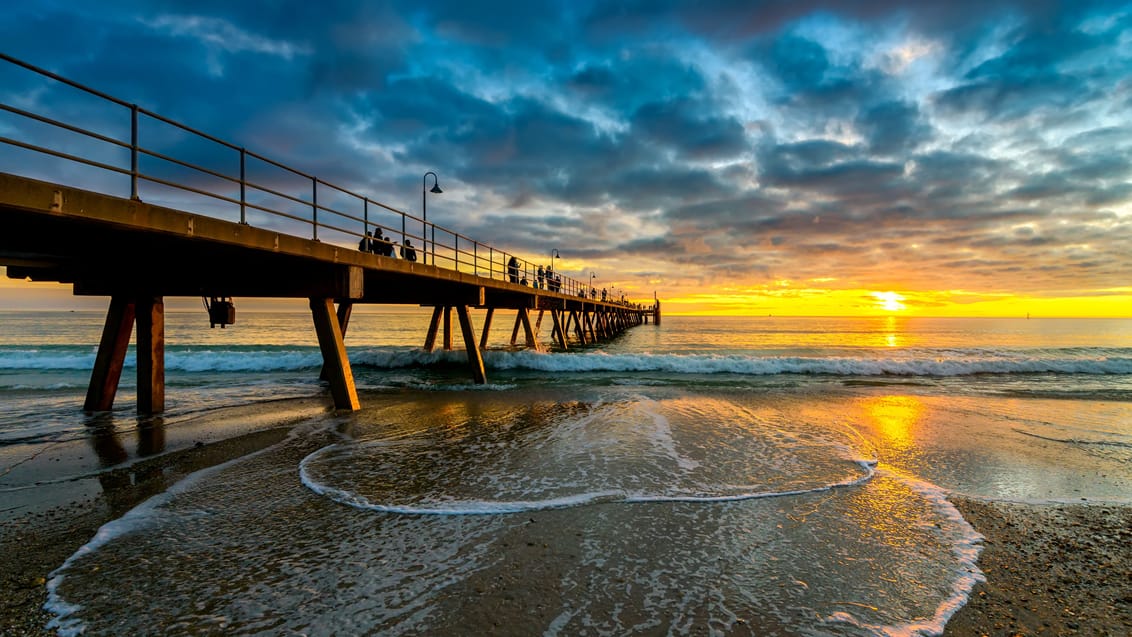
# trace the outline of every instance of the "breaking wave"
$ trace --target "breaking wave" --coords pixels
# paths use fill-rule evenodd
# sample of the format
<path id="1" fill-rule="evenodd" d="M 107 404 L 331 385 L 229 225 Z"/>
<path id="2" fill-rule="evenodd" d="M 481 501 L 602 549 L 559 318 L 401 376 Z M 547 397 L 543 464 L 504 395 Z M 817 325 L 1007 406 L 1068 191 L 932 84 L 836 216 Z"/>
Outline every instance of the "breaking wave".
<path id="1" fill-rule="evenodd" d="M 679 374 L 733 374 L 759 376 L 789 374 L 852 376 L 940 377 L 1003 374 L 1132 375 L 1132 353 L 1125 349 L 1076 349 L 1028 351 L 962 350 L 903 350 L 899 355 L 881 356 L 867 350 L 848 355 L 811 354 L 791 356 L 763 356 L 752 354 L 616 354 L 595 351 L 551 353 L 493 350 L 484 352 L 485 366 L 500 370 L 526 370 L 563 373 L 622 372 L 655 372 Z M 166 351 L 166 370 L 190 373 L 283 372 L 318 368 L 322 362 L 318 347 L 287 347 L 226 348 L 171 348 Z M 0 371 L 30 370 L 39 371 L 61 370 L 88 371 L 94 363 L 95 352 L 92 346 L 56 348 L 0 348 Z M 354 347 L 350 351 L 351 364 L 376 369 L 392 369 L 466 364 L 466 354 L 461 350 L 428 352 L 412 347 Z M 125 367 L 134 367 L 133 353 L 126 356 Z"/>

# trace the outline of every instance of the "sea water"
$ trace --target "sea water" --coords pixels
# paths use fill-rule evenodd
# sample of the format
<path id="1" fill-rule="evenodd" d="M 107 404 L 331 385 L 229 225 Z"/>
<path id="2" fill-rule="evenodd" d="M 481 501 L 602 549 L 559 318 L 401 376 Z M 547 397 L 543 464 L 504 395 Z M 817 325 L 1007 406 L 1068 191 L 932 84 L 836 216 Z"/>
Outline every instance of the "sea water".
<path id="1" fill-rule="evenodd" d="M 429 314 L 408 310 L 353 314 L 346 339 L 363 409 L 348 415 L 316 410 L 283 442 L 256 454 L 198 472 L 109 523 L 51 576 L 49 605 L 61 633 L 408 634 L 620 635 L 624 634 L 937 635 L 981 576 L 976 564 L 981 539 L 946 498 L 951 493 L 983 498 L 1063 502 L 1132 501 L 1132 322 L 1127 320 L 665 317 L 663 326 L 642 325 L 603 345 L 540 353 L 510 347 L 511 322 L 496 315 L 485 358 L 489 385 L 471 385 L 464 352 L 421 351 Z M 167 429 L 214 417 L 234 406 L 261 403 L 265 412 L 326 393 L 317 380 L 320 359 L 308 312 L 242 313 L 236 326 L 209 331 L 201 314 L 167 314 Z M 0 353 L 0 456 L 5 466 L 0 488 L 11 499 L 32 489 L 29 456 L 92 435 L 79 411 L 102 324 L 99 314 L 24 315 L 7 313 Z M 109 427 L 134 429 L 132 356 Z M 79 472 L 105 472 L 130 458 L 114 457 Z"/>

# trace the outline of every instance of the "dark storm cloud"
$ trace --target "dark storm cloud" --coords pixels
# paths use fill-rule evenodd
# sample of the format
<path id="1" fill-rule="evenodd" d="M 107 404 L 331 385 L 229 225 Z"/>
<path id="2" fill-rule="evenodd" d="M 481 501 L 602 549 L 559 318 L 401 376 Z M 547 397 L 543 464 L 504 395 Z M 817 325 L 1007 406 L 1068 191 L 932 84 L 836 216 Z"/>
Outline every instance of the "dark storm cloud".
<path id="1" fill-rule="evenodd" d="M 581 99 L 612 109 L 619 113 L 633 112 L 645 104 L 663 103 L 668 100 L 702 96 L 708 87 L 703 75 L 680 57 L 678 50 L 652 47 L 643 51 L 635 51 L 629 56 L 603 56 L 597 59 L 587 60 L 559 81 Z"/>
<path id="2" fill-rule="evenodd" d="M 803 93 L 813 91 L 837 80 L 830 76 L 832 69 L 826 50 L 822 45 L 812 40 L 791 34 L 787 34 L 776 39 L 764 50 L 756 51 L 755 60 L 766 59 L 765 65 L 775 73 L 789 93 Z"/>
<path id="3" fill-rule="evenodd" d="M 800 159 L 793 144 L 771 148 L 760 155 L 761 176 L 767 186 L 800 189 L 808 192 L 833 194 L 848 197 L 872 193 L 885 193 L 889 196 L 905 194 L 908 184 L 903 178 L 904 168 L 902 163 L 879 161 L 862 157 L 854 157 L 845 161 L 810 163 Z"/>
<path id="4" fill-rule="evenodd" d="M 932 133 L 931 127 L 922 118 L 916 105 L 900 101 L 890 101 L 876 104 L 858 115 L 858 124 L 867 141 L 871 153 L 881 155 L 892 155 L 914 151 L 922 144 L 930 140 Z"/>
<path id="5" fill-rule="evenodd" d="M 1128 15 L 1089 33 L 1082 29 L 1081 19 L 1091 5 L 1084 3 L 1074 7 L 1068 6 L 1026 22 L 1007 36 L 1008 47 L 999 55 L 984 61 L 968 71 L 957 86 L 940 92 L 933 102 L 946 114 L 974 114 L 987 119 L 1015 119 L 1032 112 L 1067 108 L 1098 99 L 1105 99 L 1113 84 L 1126 77 L 1130 60 L 1117 58 L 1113 64 L 1101 64 L 1101 57 L 1114 50 L 1131 25 Z"/>
<path id="6" fill-rule="evenodd" d="M 778 81 L 778 92 L 772 95 L 773 99 L 784 107 L 792 110 L 792 116 L 804 119 L 818 120 L 833 115 L 852 117 L 864 109 L 876 108 L 879 102 L 892 101 L 888 96 L 893 89 L 876 69 L 864 68 L 859 60 L 834 64 L 825 46 L 815 40 L 786 31 L 773 37 L 759 41 L 749 48 L 748 58 Z"/>
<path id="7" fill-rule="evenodd" d="M 632 133 L 675 153 L 678 159 L 699 160 L 731 158 L 750 151 L 742 124 L 736 118 L 713 116 L 712 103 L 701 100 L 678 99 L 664 102 L 655 102 L 644 105 L 632 115 Z"/>
<path id="8" fill-rule="evenodd" d="M 930 33 L 953 33 L 977 27 L 988 13 L 996 17 L 1002 13 L 1023 8 L 1031 15 L 1045 15 L 1058 3 L 1054 0 L 1023 0 L 988 2 L 980 0 L 955 0 L 951 2 L 925 2 L 912 5 L 902 0 L 796 0 L 789 2 L 766 0 L 634 0 L 630 1 L 598 3 L 588 19 L 588 26 L 610 31 L 648 30 L 658 23 L 682 25 L 688 30 L 713 40 L 729 43 L 740 42 L 779 31 L 800 19 L 813 15 L 830 15 L 869 22 L 893 20 L 907 22 L 917 30 Z"/>

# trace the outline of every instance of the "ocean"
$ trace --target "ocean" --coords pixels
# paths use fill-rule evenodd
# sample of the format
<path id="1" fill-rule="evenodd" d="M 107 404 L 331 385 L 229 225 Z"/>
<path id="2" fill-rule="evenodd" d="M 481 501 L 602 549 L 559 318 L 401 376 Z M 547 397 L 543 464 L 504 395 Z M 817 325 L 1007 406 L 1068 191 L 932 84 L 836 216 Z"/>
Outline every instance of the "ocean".
<path id="1" fill-rule="evenodd" d="M 180 477 L 109 524 L 50 576 L 48 605 L 60 634 L 149 634 L 154 633 L 464 635 L 936 635 L 982 577 L 976 562 L 982 539 L 949 502 L 948 495 L 1028 502 L 1132 502 L 1132 324 L 1131 320 L 721 317 L 664 317 L 662 325 L 638 325 L 607 344 L 540 353 L 510 348 L 510 313 L 498 313 L 485 356 L 488 385 L 472 385 L 464 351 L 423 353 L 428 311 L 407 307 L 396 311 L 355 311 L 345 338 L 363 409 L 339 415 L 327 409 L 317 344 L 308 312 L 242 312 L 228 329 L 209 329 L 204 312 L 166 314 L 167 413 L 156 422 L 134 415 L 132 354 L 112 414 L 91 418 L 80 411 L 104 316 L 97 312 L 6 313 L 0 345 L 0 489 L 9 517 L 45 494 L 47 484 L 83 484 L 93 498 L 112 481 L 105 476 L 201 435 L 212 421 L 238 422 L 249 431 L 284 415 L 300 422 L 285 439 L 261 451 Z M 43 464 L 68 444 L 90 450 L 83 458 L 43 476 Z"/>

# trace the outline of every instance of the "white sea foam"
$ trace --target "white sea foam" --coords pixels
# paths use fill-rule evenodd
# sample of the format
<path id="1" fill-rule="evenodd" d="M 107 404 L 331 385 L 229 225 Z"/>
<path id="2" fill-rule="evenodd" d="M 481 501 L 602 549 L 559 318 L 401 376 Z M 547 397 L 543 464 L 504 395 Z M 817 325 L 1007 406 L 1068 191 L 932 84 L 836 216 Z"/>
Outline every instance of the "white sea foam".
<path id="1" fill-rule="evenodd" d="M 375 503 L 358 493 L 324 484 L 312 477 L 309 467 L 310 463 L 329 452 L 343 449 L 343 445 L 336 444 L 324 447 L 308 455 L 300 462 L 299 469 L 300 481 L 313 492 L 345 505 L 363 510 L 410 515 L 475 515 L 504 514 L 558 508 L 567 508 L 599 501 L 607 501 L 618 498 L 620 494 L 614 491 L 604 492 L 581 493 L 570 496 L 537 501 L 477 501 L 473 502 L 455 501 L 434 506 L 406 506 Z"/>
<path id="2" fill-rule="evenodd" d="M 202 480 L 214 474 L 268 452 L 278 445 L 274 445 L 192 473 L 160 493 L 149 498 L 120 517 L 101 526 L 92 539 L 82 546 L 49 574 L 46 586 L 47 598 L 43 608 L 56 616 L 47 625 L 47 629 L 55 629 L 60 637 L 70 637 L 83 634 L 86 629 L 85 624 L 76 615 L 83 607 L 66 601 L 59 590 L 68 570 L 80 559 L 95 552 L 112 541 L 132 533 L 140 531 L 156 523 L 161 516 L 160 508 L 181 494 L 189 492 Z M 288 434 L 288 439 L 301 434 L 298 427 Z"/>
<path id="3" fill-rule="evenodd" d="M 863 472 L 861 476 L 810 488 L 802 489 L 778 491 L 749 491 L 741 493 L 715 496 L 690 495 L 686 496 L 676 495 L 645 495 L 639 494 L 625 497 L 623 501 L 632 503 L 665 502 L 684 502 L 688 503 L 697 502 L 711 503 L 716 502 L 729 502 L 800 495 L 825 492 L 840 488 L 856 486 L 866 483 L 875 476 L 875 461 L 858 460 L 857 463 L 861 468 Z"/>
<path id="4" fill-rule="evenodd" d="M 1125 350 L 1058 350 L 1044 351 L 907 349 L 899 356 L 875 356 L 866 351 L 850 356 L 809 355 L 805 356 L 764 356 L 748 354 L 611 354 L 599 351 L 559 353 L 489 350 L 484 353 L 485 366 L 500 370 L 511 369 L 569 373 L 600 372 L 658 372 L 684 374 L 714 374 L 725 373 L 747 375 L 807 374 L 857 376 L 962 376 L 980 374 L 1025 374 L 1052 373 L 1098 375 L 1132 374 L 1132 359 Z M 317 347 L 238 350 L 200 348 L 166 350 L 166 370 L 196 372 L 274 372 L 317 368 L 323 363 Z M 380 369 L 394 369 L 466 363 L 464 351 L 425 351 L 417 347 L 351 347 L 350 363 Z M 94 360 L 93 348 L 44 349 L 24 348 L 0 351 L 0 370 L 89 370 Z M 127 367 L 134 366 L 134 357 L 129 354 L 124 362 Z"/>
<path id="5" fill-rule="evenodd" d="M 0 382 L 0 389 L 16 391 L 30 390 L 45 391 L 52 391 L 69 390 L 79 388 L 85 388 L 86 384 L 64 382 L 60 382 L 41 385 L 37 385 L 26 383 L 9 383 Z"/>
<path id="6" fill-rule="evenodd" d="M 225 350 L 181 351 L 167 352 L 165 369 L 170 370 L 190 372 L 245 372 L 268 371 L 288 371 L 317 368 L 322 365 L 322 355 L 317 351 L 284 349 L 278 350 L 231 351 Z"/>
<path id="7" fill-rule="evenodd" d="M 830 623 L 845 623 L 865 629 L 873 634 L 891 637 L 913 637 L 941 635 L 949 619 L 968 602 L 970 593 L 976 584 L 987 580 L 977 565 L 977 560 L 982 548 L 983 537 L 964 519 L 958 510 L 947 498 L 946 492 L 938 486 L 888 468 L 879 470 L 883 475 L 899 480 L 932 505 L 933 509 L 943 518 L 952 535 L 949 539 L 955 560 L 950 595 L 941 601 L 932 617 L 900 625 L 873 625 L 858 619 L 848 612 L 835 612 L 824 619 Z"/>
<path id="8" fill-rule="evenodd" d="M 649 418 L 652 424 L 651 431 L 651 437 L 654 444 L 664 450 L 667 456 L 675 461 L 678 467 L 685 472 L 690 472 L 699 467 L 700 463 L 682 454 L 677 450 L 671 427 L 667 418 L 659 410 L 655 409 L 653 401 L 644 400 L 636 404 L 638 408 L 642 410 Z"/>
<path id="9" fill-rule="evenodd" d="M 521 351 L 517 352 L 489 352 L 485 360 L 498 369 L 526 369 L 557 372 L 661 372 L 703 374 L 726 373 L 752 375 L 809 374 L 861 376 L 958 376 L 979 374 L 1054 373 L 1093 374 L 1132 374 L 1132 357 L 1083 356 L 1044 357 L 1003 352 L 982 352 L 944 358 L 932 351 L 910 352 L 901 358 L 824 356 L 800 357 L 735 355 L 669 354 L 612 354 L 593 352 L 563 355 Z"/>
<path id="10" fill-rule="evenodd" d="M 124 515 L 101 526 L 93 538 L 81 547 L 50 574 L 46 585 L 47 597 L 44 609 L 57 616 L 49 622 L 47 628 L 56 630 L 61 637 L 84 634 L 85 630 L 83 622 L 75 616 L 82 607 L 66 601 L 59 590 L 67 571 L 79 560 L 118 538 L 143 529 L 153 524 L 161 515 L 159 508 L 181 493 L 185 492 L 201 479 L 248 457 L 234 459 L 226 463 L 198 471 L 174 485 L 165 491 L 150 498 L 129 511 Z"/>
<path id="11" fill-rule="evenodd" d="M 342 445 L 331 445 L 311 453 L 299 463 L 300 481 L 313 492 L 345 505 L 364 510 L 388 513 L 415 515 L 479 515 L 506 514 L 575 507 L 601 503 L 617 502 L 638 504 L 672 502 L 699 503 L 720 503 L 817 493 L 864 484 L 875 475 L 875 461 L 857 460 L 863 472 L 860 476 L 811 488 L 779 491 L 762 491 L 754 490 L 723 495 L 711 495 L 695 494 L 681 495 L 634 493 L 619 489 L 582 492 L 570 495 L 536 500 L 514 500 L 500 501 L 478 500 L 452 500 L 432 505 L 398 505 L 375 502 L 356 492 L 322 483 L 312 475 L 309 465 L 327 453 L 347 448 Z"/>
<path id="12" fill-rule="evenodd" d="M 7 349 L 0 352 L 0 370 L 88 370 L 92 367 L 95 357 L 95 349 L 91 348 L 87 351 L 66 350 L 62 351 L 50 349 L 45 350 L 35 349 Z"/>

